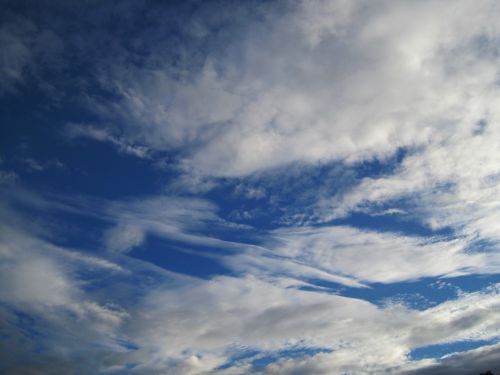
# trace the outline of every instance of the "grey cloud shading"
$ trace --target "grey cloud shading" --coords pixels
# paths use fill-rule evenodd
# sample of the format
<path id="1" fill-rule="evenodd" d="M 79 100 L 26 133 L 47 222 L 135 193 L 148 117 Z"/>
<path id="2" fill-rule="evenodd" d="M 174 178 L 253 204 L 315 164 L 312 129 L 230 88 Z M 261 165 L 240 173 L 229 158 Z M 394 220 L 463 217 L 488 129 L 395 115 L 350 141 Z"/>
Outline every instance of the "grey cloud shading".
<path id="1" fill-rule="evenodd" d="M 0 18 L 0 43 L 2 47 L 2 57 L 0 61 L 0 95 L 4 96 L 13 94 L 17 95 L 24 86 L 34 78 L 41 79 L 44 75 L 47 70 L 57 71 L 60 67 L 63 48 L 63 41 L 61 37 L 48 28 L 41 27 L 28 18 L 9 11 L 7 7 Z M 42 79 L 39 83 L 39 88 L 52 95 L 51 99 L 57 101 L 58 96 L 55 94 L 53 86 L 48 81 Z"/>
<path id="2" fill-rule="evenodd" d="M 487 371 L 492 371 L 494 375 L 500 371 L 499 359 L 500 355 L 500 350 L 499 345 L 494 345 L 490 346 L 487 346 L 474 350 L 461 353 L 457 353 L 449 355 L 441 359 L 439 363 L 422 367 L 422 368 L 406 372 L 403 373 L 406 375 L 425 375 L 429 374 L 436 375 L 450 375 L 455 374 L 459 375 L 484 373 Z"/>
<path id="3" fill-rule="evenodd" d="M 363 300 L 324 293 L 300 290 L 298 280 L 276 273 L 284 262 L 277 263 L 269 275 L 244 273 L 232 276 L 219 276 L 207 280 L 175 274 L 127 257 L 118 253 L 107 260 L 106 253 L 92 257 L 77 250 L 61 248 L 39 238 L 41 227 L 34 233 L 12 226 L 3 230 L 0 254 L 3 268 L 0 295 L 3 308 L 1 315 L 11 338 L 18 336 L 23 343 L 7 350 L 9 360 L 3 363 L 6 373 L 24 372 L 30 373 L 41 367 L 45 371 L 72 371 L 76 374 L 101 371 L 154 374 L 165 372 L 177 374 L 244 373 L 323 373 L 349 371 L 364 374 L 382 372 L 392 368 L 396 374 L 419 365 L 422 369 L 430 364 L 411 361 L 407 357 L 411 349 L 434 344 L 467 340 L 491 340 L 498 336 L 498 285 L 473 293 L 460 293 L 457 298 L 420 311 L 395 303 L 380 307 Z M 168 218 L 191 216 L 190 209 L 201 210 L 200 218 L 213 220 L 214 211 L 204 202 L 165 199 L 134 202 L 128 204 L 112 203 L 107 213 L 121 219 L 131 215 L 154 227 L 168 224 Z M 225 371 L 216 369 L 246 350 L 256 350 L 265 354 L 296 347 L 322 348 L 333 351 L 295 359 L 280 359 L 264 368 L 255 368 L 248 362 L 236 363 Z M 30 318 L 32 330 L 44 335 L 43 341 L 17 329 L 19 324 L 28 324 Z M 44 353 L 32 357 L 33 345 L 43 345 Z M 30 317 L 23 323 L 15 313 L 19 308 Z M 176 235 L 176 231 L 168 229 L 166 235 Z M 75 355 L 82 359 L 71 365 Z M 90 279 L 86 276 L 90 271 L 94 276 Z M 103 280 L 110 280 L 94 289 Z M 189 232 L 189 225 L 181 230 Z M 94 340 L 101 342 L 97 348 Z"/>

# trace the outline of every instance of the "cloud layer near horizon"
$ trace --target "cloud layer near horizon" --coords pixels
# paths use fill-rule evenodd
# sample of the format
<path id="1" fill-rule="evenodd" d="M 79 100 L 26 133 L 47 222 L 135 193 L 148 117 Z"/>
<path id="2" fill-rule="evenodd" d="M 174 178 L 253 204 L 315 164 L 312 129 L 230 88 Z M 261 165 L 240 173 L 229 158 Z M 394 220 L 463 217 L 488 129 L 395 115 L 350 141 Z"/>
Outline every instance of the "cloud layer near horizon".
<path id="1" fill-rule="evenodd" d="M 494 287 L 476 293 L 463 293 L 456 299 L 419 311 L 392 302 L 381 308 L 361 300 L 319 292 L 301 291 L 293 280 L 282 277 L 268 282 L 249 275 L 239 277 L 221 276 L 208 281 L 186 277 L 156 268 L 141 276 L 146 268 L 139 262 L 116 258 L 112 262 L 57 247 L 14 231 L 4 231 L 2 237 L 2 317 L 8 338 L 25 341 L 23 345 L 5 346 L 3 352 L 8 364 L 15 358 L 24 358 L 34 345 L 49 354 L 35 357 L 24 364 L 26 373 L 31 373 L 30 366 L 39 366 L 49 373 L 65 371 L 91 372 L 124 371 L 127 363 L 135 363 L 139 373 L 169 373 L 190 374 L 227 372 L 215 370 L 243 352 L 259 351 L 261 356 L 278 352 L 286 348 L 318 348 L 332 352 L 297 360 L 283 359 L 265 369 L 263 373 L 288 373 L 289 369 L 301 368 L 302 373 L 334 373 L 348 371 L 372 373 L 392 368 L 395 373 L 418 367 L 418 362 L 408 361 L 409 349 L 435 344 L 468 340 L 491 340 L 498 336 L 498 288 Z M 260 372 L 243 361 L 229 372 L 233 374 Z M 42 333 L 34 337 L 16 330 L 20 319 L 25 319 L 25 328 Z M 70 364 L 75 353 L 92 356 L 94 361 L 82 361 L 79 365 Z M 109 280 L 97 290 L 92 285 L 101 283 L 103 277 Z M 435 363 L 428 360 L 419 364 L 424 368 Z"/>

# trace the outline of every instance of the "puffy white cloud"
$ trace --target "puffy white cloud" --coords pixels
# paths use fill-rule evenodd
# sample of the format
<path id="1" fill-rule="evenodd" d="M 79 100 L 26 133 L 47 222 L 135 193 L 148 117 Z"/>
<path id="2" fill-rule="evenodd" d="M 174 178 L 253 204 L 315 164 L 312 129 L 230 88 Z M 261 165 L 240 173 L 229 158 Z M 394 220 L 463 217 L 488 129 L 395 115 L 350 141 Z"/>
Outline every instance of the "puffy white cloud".
<path id="1" fill-rule="evenodd" d="M 498 336 L 498 290 L 494 288 L 480 293 L 464 294 L 456 300 L 447 302 L 427 310 L 417 311 L 394 305 L 381 309 L 364 301 L 316 292 L 306 292 L 262 281 L 251 277 L 242 278 L 221 277 L 208 281 L 200 281 L 177 288 L 159 288 L 147 296 L 131 329 L 137 339 L 148 353 L 145 357 L 156 363 L 161 362 L 160 358 L 170 358 L 190 362 L 194 355 L 201 364 L 207 354 L 207 367 L 217 367 L 230 360 L 230 356 L 238 354 L 238 348 L 260 350 L 268 353 L 294 347 L 332 349 L 333 353 L 325 353 L 298 359 L 283 359 L 267 368 L 264 373 L 294 373 L 299 368 L 304 370 L 300 373 L 328 373 L 346 371 L 361 373 L 374 373 L 392 368 L 403 369 L 413 364 L 406 356 L 411 349 L 432 344 L 472 339 L 491 339 Z M 232 373 L 252 373 L 248 367 L 239 370 L 235 366 Z"/>
<path id="2" fill-rule="evenodd" d="M 187 68 L 179 78 L 179 71 L 168 65 L 162 66 L 145 61 L 146 68 L 113 66 L 106 74 L 105 81 L 122 99 L 107 107 L 95 103 L 96 110 L 107 118 L 122 121 L 129 136 L 159 149 L 177 149 L 184 146 L 184 165 L 210 175 L 227 176 L 244 175 L 265 168 L 280 166 L 295 161 L 315 162 L 339 159 L 351 162 L 390 154 L 400 147 L 426 147 L 429 141 L 443 141 L 455 134 L 471 133 L 480 119 L 497 108 L 492 101 L 485 100 L 484 95 L 495 96 L 497 69 L 494 56 L 488 55 L 488 47 L 493 48 L 499 31 L 494 21 L 498 8 L 494 2 L 475 3 L 465 0 L 453 4 L 453 10 L 447 2 L 404 2 L 388 3 L 306 1 L 287 8 L 278 21 L 275 17 L 249 23 L 246 29 L 235 34 L 223 51 L 216 50 L 208 55 L 200 70 Z"/>
<path id="3" fill-rule="evenodd" d="M 318 212 L 324 220 L 346 215 L 365 206 L 403 197 L 412 197 L 416 204 L 415 214 L 433 228 L 450 226 L 471 237 L 497 238 L 496 195 L 498 138 L 498 72 L 497 63 L 499 31 L 496 20 L 499 11 L 497 3 L 463 0 L 454 3 L 427 1 L 417 3 L 409 1 L 385 2 L 306 1 L 280 8 L 280 17 L 259 18 L 245 8 L 240 8 L 253 16 L 227 40 L 207 31 L 214 17 L 194 22 L 205 31 L 195 37 L 217 47 L 207 53 L 203 64 L 197 59 L 174 66 L 159 63 L 157 58 L 145 58 L 139 66 L 132 63 L 121 65 L 112 64 L 100 70 L 101 83 L 118 96 L 119 100 L 92 103 L 92 108 L 105 121 L 114 121 L 131 143 L 140 142 L 153 149 L 178 151 L 180 165 L 199 182 L 201 176 L 241 176 L 295 162 L 313 163 L 340 160 L 347 164 L 377 157 L 383 159 L 403 147 L 410 151 L 394 174 L 375 179 L 369 177 L 349 194 L 319 202 Z M 187 56 L 195 56 L 188 43 L 181 50 Z M 261 5 L 271 15 L 279 10 Z M 155 57 L 168 53 L 159 48 Z"/>

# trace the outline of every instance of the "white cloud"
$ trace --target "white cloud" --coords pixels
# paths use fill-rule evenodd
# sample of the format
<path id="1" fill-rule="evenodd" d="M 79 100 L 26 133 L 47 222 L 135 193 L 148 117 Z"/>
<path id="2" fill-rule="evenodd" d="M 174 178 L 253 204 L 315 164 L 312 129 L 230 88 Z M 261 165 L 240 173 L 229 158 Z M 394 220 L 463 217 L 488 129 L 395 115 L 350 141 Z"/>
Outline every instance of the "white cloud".
<path id="1" fill-rule="evenodd" d="M 423 311 L 414 311 L 398 306 L 391 306 L 381 309 L 364 301 L 326 294 L 300 291 L 280 286 L 250 277 L 242 278 L 221 277 L 209 281 L 186 285 L 177 289 L 166 290 L 161 288 L 151 293 L 144 302 L 143 309 L 133 327 L 134 336 L 150 350 L 146 356 L 155 362 L 164 357 L 189 360 L 194 354 L 202 363 L 205 354 L 211 358 L 207 365 L 216 367 L 228 360 L 227 355 L 233 353 L 230 348 L 243 348 L 261 350 L 268 352 L 296 347 L 311 347 L 331 349 L 332 353 L 319 354 L 313 357 L 290 360 L 283 359 L 266 369 L 265 373 L 296 373 L 297 369 L 302 369 L 300 373 L 328 373 L 345 371 L 366 374 L 397 367 L 402 368 L 410 364 L 407 355 L 411 348 L 433 344 L 471 339 L 491 339 L 499 336 L 498 315 L 498 291 L 494 289 L 480 293 L 464 294 L 460 298 Z M 248 368 L 239 371 L 235 368 L 233 373 L 252 373 Z M 219 362 L 212 362 L 213 356 L 219 357 Z"/>
<path id="2" fill-rule="evenodd" d="M 378 178 L 365 178 L 360 185 L 341 197 L 336 197 L 323 201 L 318 207 L 319 216 L 324 220 L 345 216 L 354 211 L 372 212 L 376 215 L 382 204 L 404 199 L 411 208 L 408 213 L 413 219 L 421 222 L 433 229 L 451 228 L 472 242 L 479 239 L 489 239 L 491 243 L 486 250 L 496 252 L 498 239 L 498 198 L 499 191 L 497 182 L 500 171 L 496 162 L 499 150 L 497 128 L 494 124 L 497 120 L 490 118 L 482 134 L 458 134 L 446 141 L 431 142 L 425 149 L 419 150 L 405 158 L 395 173 Z"/>
<path id="3" fill-rule="evenodd" d="M 30 373 L 44 356 L 33 355 L 33 351 L 39 349 L 54 359 L 54 367 L 59 362 L 69 360 L 69 353 L 84 352 L 92 352 L 96 342 L 111 352 L 117 351 L 119 347 L 115 341 L 120 337 L 119 328 L 129 314 L 117 305 L 113 305 L 85 291 L 85 283 L 80 278 L 80 274 L 95 275 L 104 272 L 108 275 L 123 274 L 123 269 L 107 261 L 76 253 L 69 249 L 59 248 L 51 244 L 33 237 L 25 232 L 14 230 L 6 226 L 1 230 L 0 253 L 0 299 L 2 306 L 0 313 L 1 319 L 5 319 L 4 332 L 9 337 L 18 337 L 17 343 L 1 347 L 6 356 L 2 361 L 2 370 L 15 372 Z M 14 358 L 30 358 L 19 363 Z"/>
<path id="4" fill-rule="evenodd" d="M 261 170 L 285 166 L 293 162 L 318 163 L 340 160 L 345 164 L 393 155 L 401 147 L 410 151 L 396 173 L 380 178 L 367 178 L 358 188 L 342 197 L 319 202 L 318 213 L 325 220 L 347 215 L 365 206 L 403 197 L 416 198 L 415 214 L 433 228 L 451 227 L 470 237 L 497 239 L 498 227 L 496 180 L 500 172 L 497 164 L 499 104 L 497 48 L 500 32 L 496 20 L 500 10 L 494 1 L 477 2 L 464 0 L 453 3 L 426 1 L 401 1 L 395 2 L 303 1 L 280 10 L 280 17 L 252 18 L 230 38 L 222 52 L 216 48 L 205 56 L 204 64 L 187 63 L 178 67 L 145 58 L 140 66 L 111 64 L 99 71 L 100 82 L 121 99 L 116 101 L 91 100 L 91 108 L 105 122 L 113 122 L 124 133 L 119 142 L 144 144 L 153 149 L 177 151 L 180 165 L 198 181 L 209 181 L 210 176 L 246 176 Z M 204 31 L 198 37 L 216 46 L 218 38 Z M 187 45 L 181 50 L 187 57 L 194 54 Z M 262 5 L 271 15 L 278 10 Z M 109 135 L 98 133 L 94 137 L 108 139 Z M 214 184 L 210 182 L 200 190 L 209 190 Z M 155 56 L 169 53 L 159 48 Z M 198 23 L 210 25 L 211 18 Z"/>
<path id="5" fill-rule="evenodd" d="M 41 172 L 50 168 L 59 168 L 57 169 L 65 168 L 65 165 L 57 159 L 49 160 L 37 160 L 30 157 L 26 157 L 17 159 L 24 164 L 25 168 L 28 172 Z"/>
<path id="6" fill-rule="evenodd" d="M 29 170 L 31 170 L 39 172 L 44 170 L 44 166 L 38 161 L 34 159 L 30 158 L 26 158 L 22 160 L 27 166 Z"/>
<path id="7" fill-rule="evenodd" d="M 357 287 L 376 282 L 390 283 L 421 278 L 496 273 L 500 267 L 496 244 L 488 252 L 467 250 L 478 239 L 500 240 L 499 193 L 498 68 L 499 8 L 495 1 L 379 1 L 307 1 L 283 5 L 279 18 L 273 5 L 257 5 L 262 16 L 269 11 L 271 16 L 251 18 L 243 26 L 230 29 L 230 40 L 211 36 L 209 19 L 194 18 L 188 32 L 213 47 L 208 54 L 181 46 L 185 58 L 174 67 L 164 57 L 172 51 L 159 49 L 133 59 L 119 47 L 98 66 L 99 84 L 113 92 L 106 100 L 84 93 L 99 125 L 68 124 L 65 130 L 68 138 L 87 138 L 113 145 L 120 152 L 148 159 L 157 151 L 172 151 L 185 174 L 180 182 L 169 185 L 171 191 L 207 192 L 219 177 L 242 177 L 295 162 L 315 165 L 336 160 L 346 165 L 378 157 L 383 161 L 402 147 L 409 152 L 395 171 L 379 178 L 367 177 L 353 190 L 317 203 L 316 215 L 326 221 L 360 210 L 370 214 L 414 215 L 434 229 L 450 226 L 459 233 L 454 240 L 365 231 L 348 227 L 293 227 L 262 234 L 266 246 L 251 246 L 216 238 L 217 229 L 232 226 L 217 216 L 217 206 L 205 200 L 173 197 L 154 197 L 112 202 L 79 198 L 48 202 L 36 196 L 15 198 L 41 210 L 56 209 L 97 218 L 115 226 L 104 232 L 104 245 L 109 252 L 94 256 L 51 244 L 47 232 L 26 233 L 35 225 L 0 207 L 2 225 L 0 247 L 0 321 L 21 344 L 6 350 L 12 372 L 29 374 L 37 371 L 67 373 L 127 372 L 127 364 L 136 364 L 136 372 L 156 374 L 262 373 L 267 374 L 375 373 L 386 371 L 441 372 L 459 368 L 464 361 L 486 358 L 490 365 L 499 348 L 492 347 L 435 360 L 411 361 L 407 353 L 418 347 L 469 340 L 492 340 L 500 337 L 498 285 L 475 293 L 459 293 L 456 299 L 419 311 L 394 303 L 381 307 L 365 301 L 324 292 L 300 289 L 312 277 Z M 229 255 L 215 255 L 235 273 L 206 280 L 179 275 L 128 257 L 124 253 L 143 244 L 149 234 L 191 244 L 236 250 Z M 1 62 L 0 94 L 15 91 L 38 61 L 37 26 L 19 21 L 0 28 L 0 42 L 6 45 L 6 56 Z M 259 370 L 252 369 L 248 357 L 226 371 L 215 368 L 252 349 L 264 355 L 298 347 L 327 349 L 333 352 L 282 360 Z M 37 339 L 19 329 L 18 309 L 33 317 L 44 349 L 31 358 Z M 267 198 L 268 192 L 241 179 L 235 193 L 254 200 Z M 398 198 L 408 199 L 410 208 L 391 205 Z M 0 173 L 0 182 L 16 180 L 15 175 Z M 22 366 L 9 358 L 28 357 Z M 119 342 L 133 340 L 132 350 Z M 42 168 L 31 159 L 32 169 Z"/>
<path id="8" fill-rule="evenodd" d="M 95 102 L 94 109 L 106 118 L 122 122 L 127 135 L 158 149 L 177 149 L 185 147 L 184 165 L 210 175 L 226 176 L 245 175 L 261 169 L 281 166 L 294 161 L 314 162 L 338 159 L 350 162 L 392 154 L 398 147 L 426 147 L 429 140 L 442 141 L 455 134 L 470 133 L 479 119 L 488 112 L 496 112 L 494 102 L 483 99 L 486 94 L 494 98 L 496 90 L 496 61 L 483 50 L 493 45 L 498 32 L 495 21 L 498 10 L 494 2 L 477 3 L 465 0 L 454 3 L 453 12 L 447 3 L 401 1 L 395 4 L 384 2 L 377 3 L 355 2 L 347 6 L 344 2 L 307 1 L 291 8 L 277 20 L 252 22 L 247 31 L 236 34 L 223 55 L 209 55 L 200 71 L 187 69 L 187 76 L 179 81 L 177 71 L 171 67 L 141 68 L 129 66 L 125 69 L 114 66 L 103 80 L 121 96 L 121 100 L 108 107 Z"/>
<path id="9" fill-rule="evenodd" d="M 217 227 L 231 229 L 230 225 L 217 216 L 215 206 L 207 201 L 185 198 L 163 197 L 124 202 L 112 202 L 99 216 L 106 215 L 117 225 L 105 232 L 104 239 L 105 248 L 113 252 L 125 252 L 143 244 L 146 235 L 150 234 L 186 243 L 188 252 L 190 244 L 230 250 L 231 253 L 220 252 L 208 255 L 243 274 L 253 274 L 268 278 L 285 276 L 295 278 L 299 284 L 310 279 L 321 279 L 346 285 L 361 287 L 373 282 L 389 283 L 414 280 L 426 277 L 453 277 L 463 275 L 496 273 L 500 265 L 500 259 L 496 253 L 472 252 L 467 251 L 470 242 L 466 239 L 429 238 L 362 230 L 346 226 L 329 226 L 318 228 L 306 227 L 279 229 L 269 233 L 260 233 L 258 238 L 266 244 L 259 246 L 229 241 L 216 237 Z"/>
<path id="10" fill-rule="evenodd" d="M 428 374 L 437 375 L 445 375 L 456 374 L 461 375 L 486 373 L 486 371 L 492 371 L 495 375 L 500 369 L 498 361 L 500 346 L 499 344 L 486 346 L 473 350 L 460 353 L 455 353 L 443 357 L 439 362 L 433 361 L 423 361 L 420 365 L 408 366 L 417 368 L 403 373 L 406 375 L 424 375 Z"/>
<path id="11" fill-rule="evenodd" d="M 90 125 L 84 125 L 72 123 L 68 123 L 65 129 L 65 134 L 69 139 L 82 138 L 86 138 L 101 142 L 107 142 L 117 147 L 118 151 L 127 154 L 140 158 L 149 158 L 149 154 L 150 150 L 144 146 L 133 144 L 119 137 L 112 135 L 106 128 L 100 128 Z"/>
<path id="12" fill-rule="evenodd" d="M 18 230 L 6 228 L 2 231 L 1 256 L 2 271 L 0 297 L 5 306 L 15 306 L 36 317 L 36 330 L 45 332 L 44 340 L 37 339 L 53 357 L 50 363 L 63 365 L 67 358 L 66 353 L 85 353 L 94 360 L 64 365 L 80 373 L 103 371 L 127 371 L 124 366 L 128 363 L 137 363 L 136 371 L 143 373 L 203 374 L 225 372 L 214 369 L 251 349 L 269 354 L 292 348 L 321 348 L 334 351 L 298 359 L 281 360 L 263 369 L 264 373 L 286 373 L 293 368 L 312 373 L 351 371 L 358 373 L 373 373 L 389 368 L 406 369 L 416 364 L 406 358 L 410 350 L 422 346 L 464 340 L 491 340 L 500 334 L 498 286 L 474 293 L 461 293 L 457 299 L 420 311 L 396 304 L 379 307 L 365 301 L 327 293 L 300 290 L 296 280 L 271 272 L 274 278 L 263 275 L 220 276 L 209 280 L 186 277 L 153 268 L 146 269 L 144 263 L 117 254 L 115 259 L 119 264 L 55 246 Z M 382 240 L 378 234 L 369 233 L 350 246 L 369 246 L 377 251 L 375 244 Z M 239 365 L 224 371 L 234 374 L 253 373 L 249 358 L 240 360 Z M 345 242 L 364 235 L 345 228 L 339 228 Z M 8 321 L 9 331 L 17 332 L 15 319 L 6 309 L 0 316 Z M 28 374 L 46 355 L 42 354 L 25 363 Z M 311 233 L 327 242 L 332 235 L 332 228 L 322 233 Z M 130 340 L 138 349 L 132 350 L 120 345 L 120 340 Z M 29 350 L 19 345 L 8 350 L 14 354 Z M 393 245 L 412 243 L 409 238 L 392 240 Z M 149 216 L 133 210 L 133 214 L 146 222 Z M 190 216 L 187 212 L 178 208 L 177 217 Z M 137 211 L 147 203 L 131 204 Z M 8 361 L 13 371 L 20 370 L 13 362 Z M 158 206 L 158 201 L 149 201 L 152 206 Z M 33 340 L 27 335 L 22 340 Z M 430 363 L 419 363 L 420 368 Z"/>
<path id="13" fill-rule="evenodd" d="M 482 273 L 496 273 L 500 265 L 500 258 L 496 254 L 469 253 L 465 250 L 468 242 L 464 240 L 445 240 L 437 238 L 421 238 L 389 233 L 366 231 L 343 226 L 317 228 L 289 228 L 275 231 L 275 238 L 281 242 L 271 246 L 276 255 L 302 263 L 331 274 L 351 278 L 360 282 L 377 282 L 388 283 L 430 277 L 453 276 Z"/>
<path id="14" fill-rule="evenodd" d="M 11 185 L 15 184 L 18 180 L 19 178 L 18 174 L 12 171 L 6 171 L 0 170 L 0 185 Z"/>
<path id="15" fill-rule="evenodd" d="M 64 278 L 54 264 L 46 259 L 42 258 L 30 257 L 22 261 L 9 262 L 4 258 L 2 264 L 2 274 L 1 279 L 3 287 L 0 296 L 3 301 L 25 302 L 54 305 L 67 301 L 70 291 Z"/>
<path id="16" fill-rule="evenodd" d="M 133 248 L 142 244 L 145 236 L 144 231 L 140 228 L 136 226 L 128 224 L 130 225 L 119 225 L 110 230 L 106 232 L 105 236 L 105 240 L 106 248 L 111 251 L 127 251 Z"/>
<path id="17" fill-rule="evenodd" d="M 122 252 L 130 250 L 143 242 L 146 234 L 151 234 L 184 242 L 205 245 L 215 247 L 229 247 L 231 244 L 214 237 L 205 235 L 201 233 L 209 225 L 213 228 L 227 224 L 216 215 L 216 206 L 208 201 L 200 199 L 193 199 L 173 197 L 163 197 L 159 196 L 122 202 L 111 202 L 105 210 L 101 210 L 96 213 L 105 215 L 117 225 L 106 232 L 104 238 L 105 245 L 108 250 Z"/>
<path id="18" fill-rule="evenodd" d="M 318 279 L 355 287 L 363 287 L 373 283 L 390 283 L 415 280 L 427 277 L 452 277 L 479 274 L 495 274 L 500 267 L 500 259 L 497 251 L 470 251 L 471 239 L 467 237 L 448 238 L 411 236 L 398 233 L 363 230 L 347 226 L 295 227 L 282 228 L 267 232 L 244 226 L 237 226 L 220 218 L 217 213 L 217 205 L 203 199 L 161 196 L 113 202 L 71 199 L 53 207 L 82 215 L 90 215 L 113 224 L 111 228 L 105 230 L 103 236 L 103 247 L 112 253 L 125 253 L 143 244 L 148 235 L 155 236 L 184 243 L 184 251 L 190 252 L 192 246 L 208 247 L 219 251 L 196 254 L 210 257 L 240 274 L 253 274 L 266 279 L 285 277 L 296 279 L 299 285 L 311 279 Z M 260 245 L 224 239 L 222 232 L 236 229 L 258 239 Z"/>
<path id="19" fill-rule="evenodd" d="M 3 25 L 0 30 L 0 44 L 3 46 L 4 52 L 2 56 L 0 67 L 1 71 L 0 88 L 0 94 L 15 92 L 18 83 L 23 81 L 23 71 L 28 65 L 32 63 L 32 51 L 29 45 L 33 42 L 34 36 L 34 25 L 24 19 L 18 19 L 17 22 L 8 23 Z"/>
<path id="20" fill-rule="evenodd" d="M 38 27 L 35 23 L 28 19 L 13 13 L 5 8 L 2 17 L 0 27 L 0 44 L 2 47 L 2 56 L 0 59 L 0 96 L 15 94 L 19 94 L 19 88 L 33 77 L 40 78 L 41 72 L 47 63 L 54 69 L 57 60 L 63 48 L 61 39 L 49 29 L 43 30 Z M 41 89 L 45 83 L 45 89 L 49 89 L 48 82 L 38 82 Z M 52 99 L 56 99 L 56 95 L 51 95 Z"/>

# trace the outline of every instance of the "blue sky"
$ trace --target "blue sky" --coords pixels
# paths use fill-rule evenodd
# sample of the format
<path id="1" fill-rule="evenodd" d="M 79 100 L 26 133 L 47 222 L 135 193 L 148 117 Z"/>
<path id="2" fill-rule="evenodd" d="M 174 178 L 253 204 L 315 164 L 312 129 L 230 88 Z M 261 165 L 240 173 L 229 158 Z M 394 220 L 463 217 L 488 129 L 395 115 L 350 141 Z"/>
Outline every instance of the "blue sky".
<path id="1" fill-rule="evenodd" d="M 500 373 L 500 184 L 499 5 L 494 1 L 344 1 L 340 0 L 274 1 L 6 1 L 0 4 L 0 328 L 0 372 L 7 374 L 164 374 L 194 375 L 225 374 L 474 374 L 489 370 Z"/>

